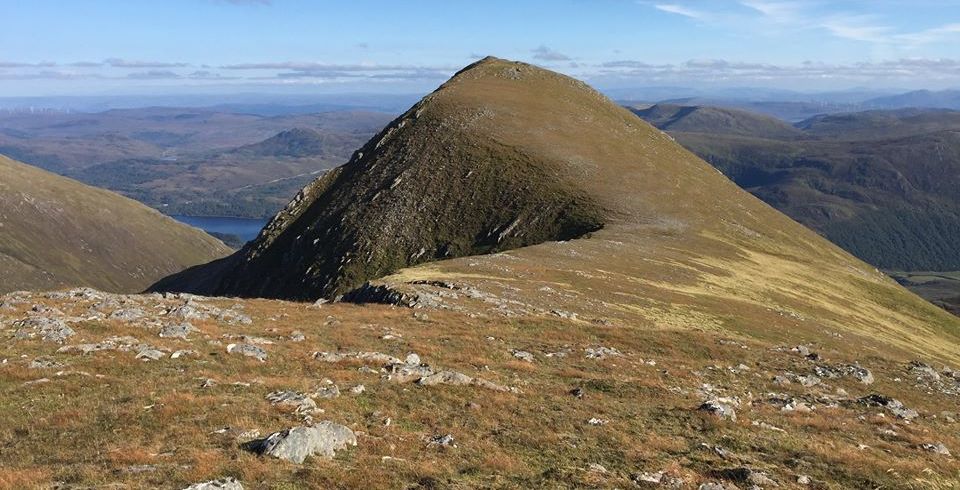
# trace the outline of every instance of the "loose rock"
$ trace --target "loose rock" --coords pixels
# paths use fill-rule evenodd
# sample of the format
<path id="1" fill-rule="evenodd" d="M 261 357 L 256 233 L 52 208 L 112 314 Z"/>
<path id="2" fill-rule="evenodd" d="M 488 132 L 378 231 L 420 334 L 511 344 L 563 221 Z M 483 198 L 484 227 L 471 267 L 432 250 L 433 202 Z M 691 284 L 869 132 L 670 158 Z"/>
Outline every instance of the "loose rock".
<path id="1" fill-rule="evenodd" d="M 231 477 L 219 479 L 201 483 L 197 483 L 183 489 L 184 490 L 244 490 L 243 484 Z"/>
<path id="2" fill-rule="evenodd" d="M 348 427 L 328 421 L 322 421 L 311 427 L 297 427 L 270 434 L 267 438 L 249 443 L 246 447 L 257 454 L 270 456 L 300 464 L 309 456 L 317 456 L 328 459 L 334 458 L 336 452 L 350 446 L 357 446 L 356 435 Z"/>
<path id="3" fill-rule="evenodd" d="M 249 357 L 253 357 L 262 362 L 264 362 L 267 358 L 267 353 L 263 348 L 250 344 L 229 344 L 226 349 L 228 353 L 235 353 Z"/>

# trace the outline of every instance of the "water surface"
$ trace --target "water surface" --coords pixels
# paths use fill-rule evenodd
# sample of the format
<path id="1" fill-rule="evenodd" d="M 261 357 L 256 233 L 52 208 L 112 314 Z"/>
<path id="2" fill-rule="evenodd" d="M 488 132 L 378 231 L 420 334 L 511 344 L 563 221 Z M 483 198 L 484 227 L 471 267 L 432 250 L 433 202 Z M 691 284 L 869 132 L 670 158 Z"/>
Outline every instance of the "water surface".
<path id="1" fill-rule="evenodd" d="M 249 241 L 255 238 L 268 220 L 259 218 L 216 217 L 200 216 L 191 216 L 173 215 L 172 218 L 210 233 L 210 232 L 236 235 L 244 242 Z"/>

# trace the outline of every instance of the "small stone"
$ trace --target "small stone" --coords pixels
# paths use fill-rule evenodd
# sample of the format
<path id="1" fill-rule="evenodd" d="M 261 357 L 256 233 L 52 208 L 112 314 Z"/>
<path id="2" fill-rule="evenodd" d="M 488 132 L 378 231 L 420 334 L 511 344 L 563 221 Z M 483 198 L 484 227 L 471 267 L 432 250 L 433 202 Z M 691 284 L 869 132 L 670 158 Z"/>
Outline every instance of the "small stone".
<path id="1" fill-rule="evenodd" d="M 289 338 L 291 342 L 301 342 L 306 340 L 305 336 L 302 332 L 298 331 L 293 331 L 295 332 L 292 332 Z"/>
<path id="2" fill-rule="evenodd" d="M 172 359 L 176 359 L 190 355 L 197 355 L 197 352 L 193 350 L 178 350 L 174 352 L 173 352 L 170 357 Z"/>
<path id="3" fill-rule="evenodd" d="M 606 347 L 602 346 L 600 347 L 592 348 L 588 348 L 584 349 L 587 359 L 603 359 L 608 357 L 612 357 L 621 356 L 621 352 L 614 348 Z"/>
<path id="4" fill-rule="evenodd" d="M 513 350 L 512 353 L 514 357 L 523 361 L 532 363 L 535 362 L 535 358 L 533 354 L 529 352 L 521 350 Z"/>
<path id="5" fill-rule="evenodd" d="M 797 478 L 797 483 L 801 485 L 809 485 L 812 483 L 812 479 L 809 476 L 805 475 L 799 475 Z"/>
<path id="6" fill-rule="evenodd" d="M 665 472 L 661 472 L 651 473 L 645 472 L 633 476 L 632 479 L 635 483 L 639 485 L 646 484 L 654 484 L 659 485 L 663 478 Z"/>
<path id="7" fill-rule="evenodd" d="M 581 399 L 584 397 L 585 393 L 583 389 L 579 387 L 573 388 L 575 389 L 570 390 L 569 394 L 577 398 L 577 399 Z"/>
<path id="8" fill-rule="evenodd" d="M 244 490 L 243 484 L 231 477 L 227 477 L 221 479 L 213 480 L 205 482 L 193 484 L 183 489 L 184 490 Z"/>
<path id="9" fill-rule="evenodd" d="M 606 420 L 594 417 L 595 418 L 588 419 L 587 424 L 593 426 L 602 426 L 607 424 L 609 422 Z"/>
<path id="10" fill-rule="evenodd" d="M 442 384 L 453 385 L 457 386 L 470 384 L 473 380 L 473 378 L 465 374 L 453 371 L 443 371 L 420 378 L 416 383 L 422 386 L 433 386 Z"/>
<path id="11" fill-rule="evenodd" d="M 450 434 L 444 435 L 438 435 L 431 437 L 428 441 L 428 445 L 434 446 L 447 447 L 457 447 L 455 443 L 454 437 Z"/>
<path id="12" fill-rule="evenodd" d="M 407 355 L 404 361 L 405 364 L 410 365 L 420 365 L 421 363 L 421 359 L 417 354 L 413 353 Z"/>
<path id="13" fill-rule="evenodd" d="M 32 361 L 29 365 L 29 369 L 49 369 L 60 368 L 64 365 L 60 363 L 51 359 L 38 358 Z"/>
<path id="14" fill-rule="evenodd" d="M 136 308 L 129 308 L 117 310 L 111 313 L 108 318 L 118 320 L 129 322 L 141 319 L 147 315 L 142 309 Z"/>
<path id="15" fill-rule="evenodd" d="M 316 402 L 310 396 L 294 391 L 284 390 L 269 393 L 266 398 L 271 404 L 279 406 L 293 407 L 298 413 L 311 412 L 317 409 Z"/>
<path id="16" fill-rule="evenodd" d="M 340 391 L 337 385 L 330 385 L 317 388 L 314 392 L 313 395 L 318 398 L 325 399 L 331 399 L 336 398 L 340 396 Z"/>
<path id="17" fill-rule="evenodd" d="M 136 359 L 140 359 L 146 361 L 150 360 L 155 361 L 165 357 L 166 354 L 162 351 L 157 349 L 148 347 L 140 350 L 136 355 Z"/>
<path id="18" fill-rule="evenodd" d="M 920 361 L 912 361 L 910 364 L 911 373 L 919 380 L 933 381 L 935 382 L 940 380 L 941 378 L 940 374 L 930 366 Z"/>
<path id="19" fill-rule="evenodd" d="M 699 485 L 698 490 L 729 490 L 727 487 L 720 483 L 712 482 L 707 482 Z"/>
<path id="20" fill-rule="evenodd" d="M 608 470 L 603 466 L 597 463 L 590 463 L 588 467 L 588 470 L 595 473 L 604 474 L 608 473 Z"/>
<path id="21" fill-rule="evenodd" d="M 349 392 L 354 395 L 358 395 L 364 393 L 365 391 L 365 387 L 363 384 L 359 384 L 355 386 L 354 386 L 349 389 Z"/>
<path id="22" fill-rule="evenodd" d="M 263 348 L 250 344 L 229 344 L 226 349 L 228 353 L 233 353 L 255 358 L 261 362 L 264 362 L 267 358 L 267 353 Z"/>
<path id="23" fill-rule="evenodd" d="M 186 339 L 189 334 L 194 331 L 194 327 L 188 323 L 184 323 L 180 324 L 172 324 L 164 326 L 158 335 L 162 338 L 175 338 Z"/>
<path id="24" fill-rule="evenodd" d="M 737 419 L 734 408 L 730 404 L 722 402 L 718 400 L 708 400 L 698 407 L 699 411 L 705 412 L 722 419 L 728 419 L 735 422 Z"/>
<path id="25" fill-rule="evenodd" d="M 931 443 L 920 444 L 920 448 L 926 451 L 941 455 L 947 456 L 951 456 L 949 449 L 942 443 L 931 444 Z"/>

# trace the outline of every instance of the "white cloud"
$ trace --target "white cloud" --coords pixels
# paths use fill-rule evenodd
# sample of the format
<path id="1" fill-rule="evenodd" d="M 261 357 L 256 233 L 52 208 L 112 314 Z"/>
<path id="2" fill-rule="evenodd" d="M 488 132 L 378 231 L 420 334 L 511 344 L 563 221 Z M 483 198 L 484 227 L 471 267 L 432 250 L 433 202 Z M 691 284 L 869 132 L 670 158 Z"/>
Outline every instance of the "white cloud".
<path id="1" fill-rule="evenodd" d="M 888 61 L 839 64 L 812 62 L 790 65 L 743 62 L 718 59 L 703 59 L 674 64 L 651 64 L 638 60 L 620 60 L 603 63 L 594 66 L 591 74 L 584 72 L 587 76 L 599 80 L 638 85 L 670 83 L 690 84 L 705 83 L 720 83 L 728 85 L 773 84 L 788 82 L 799 85 L 815 82 L 831 81 L 836 85 L 908 83 L 914 85 L 925 85 L 937 81 L 960 82 L 960 59 L 949 59 L 904 58 Z"/>
<path id="2" fill-rule="evenodd" d="M 550 48 L 544 45 L 542 45 L 532 51 L 534 59 L 545 61 L 571 61 L 572 58 L 564 54 Z"/>
<path id="3" fill-rule="evenodd" d="M 658 10 L 669 13 L 704 21 L 708 16 L 706 13 L 680 4 L 654 4 L 653 7 Z"/>

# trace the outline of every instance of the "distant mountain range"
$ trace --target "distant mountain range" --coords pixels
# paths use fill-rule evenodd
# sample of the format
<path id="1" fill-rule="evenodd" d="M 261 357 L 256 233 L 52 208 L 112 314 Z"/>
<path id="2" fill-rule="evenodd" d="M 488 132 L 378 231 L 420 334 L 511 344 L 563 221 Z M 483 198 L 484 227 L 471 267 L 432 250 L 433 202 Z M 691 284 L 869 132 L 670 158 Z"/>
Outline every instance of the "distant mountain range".
<path id="1" fill-rule="evenodd" d="M 288 198 L 322 172 L 344 162 L 357 147 L 390 120 L 391 115 L 376 112 L 350 111 L 274 116 L 265 116 L 189 108 L 144 108 L 89 114 L 0 114 L 0 152 L 46 169 L 87 183 L 119 192 L 170 214 L 262 217 L 271 215 L 281 208 Z"/>
<path id="2" fill-rule="evenodd" d="M 142 204 L 105 190 L 91 187 L 19 162 L 0 156 L 0 292 L 28 289 L 53 289 L 71 286 L 89 286 L 109 291 L 140 292 L 157 279 L 185 268 L 226 255 L 231 250 L 214 238 L 197 229 L 182 224 Z"/>
<path id="3" fill-rule="evenodd" d="M 639 107 L 655 104 L 662 104 L 701 107 L 705 106 L 738 109 L 772 116 L 791 122 L 799 122 L 817 115 L 868 111 L 918 108 L 925 109 L 947 109 L 960 110 L 960 90 L 931 91 L 925 90 L 894 94 L 863 90 L 821 93 L 806 93 L 757 89 L 730 90 L 710 93 L 677 90 L 660 90 L 647 94 L 642 91 L 621 91 L 619 99 L 626 105 Z"/>
<path id="4" fill-rule="evenodd" d="M 636 114 L 670 133 L 679 142 L 715 166 L 741 186 L 797 220 L 823 233 L 832 241 L 878 267 L 899 270 L 960 270 L 960 111 L 916 109 L 821 115 L 788 127 L 776 119 L 735 109 L 661 105 L 634 110 Z"/>

